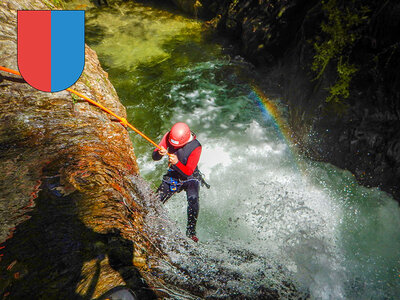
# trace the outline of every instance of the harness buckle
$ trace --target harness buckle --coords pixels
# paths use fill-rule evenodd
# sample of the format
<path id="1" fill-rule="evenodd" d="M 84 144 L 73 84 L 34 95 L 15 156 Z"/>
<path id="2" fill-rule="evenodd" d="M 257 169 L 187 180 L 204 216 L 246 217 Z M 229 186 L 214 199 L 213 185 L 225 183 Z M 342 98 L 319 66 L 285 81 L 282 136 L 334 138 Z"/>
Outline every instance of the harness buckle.
<path id="1" fill-rule="evenodd" d="M 176 180 L 172 178 L 171 177 L 169 183 L 170 191 L 174 192 L 177 191 L 178 186 L 179 186 L 182 184 L 180 183 Z"/>

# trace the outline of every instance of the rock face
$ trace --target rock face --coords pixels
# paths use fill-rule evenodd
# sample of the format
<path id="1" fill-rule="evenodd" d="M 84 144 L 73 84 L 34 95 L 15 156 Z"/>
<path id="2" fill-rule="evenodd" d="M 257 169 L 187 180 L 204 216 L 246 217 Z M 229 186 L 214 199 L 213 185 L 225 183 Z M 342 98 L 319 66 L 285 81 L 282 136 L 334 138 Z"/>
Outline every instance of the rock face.
<path id="1" fill-rule="evenodd" d="M 397 71 L 400 65 L 398 36 L 400 23 L 400 4 L 394 0 L 382 2 L 372 1 L 356 1 L 352 2 L 355 7 L 367 6 L 366 22 L 354 29 L 355 39 L 343 50 L 351 63 L 359 69 L 350 83 L 350 95 L 340 103 L 327 103 L 328 90 L 339 77 L 333 60 L 327 67 L 322 77 L 315 81 L 316 74 L 310 70 L 316 53 L 313 44 L 318 41 L 317 36 L 322 40 L 327 37 L 321 30 L 321 24 L 330 22 L 320 0 L 307 1 L 303 0 L 288 1 L 284 0 L 255 1 L 249 0 L 227 1 L 214 1 L 202 0 L 201 15 L 222 34 L 231 36 L 241 54 L 257 66 L 259 71 L 265 73 L 260 78 L 260 85 L 267 91 L 277 92 L 288 104 L 290 111 L 289 122 L 298 144 L 312 158 L 329 162 L 354 173 L 359 181 L 368 186 L 378 187 L 392 194 L 396 199 L 400 200 L 400 110 L 400 94 L 399 90 L 400 78 Z M 190 14 L 188 7 L 194 1 L 173 1 Z M 340 7 L 345 4 L 341 1 L 325 1 Z M 345 9 L 341 8 L 342 15 L 337 18 L 345 18 Z"/>
<path id="2" fill-rule="evenodd" d="M 97 297 L 117 285 L 127 285 L 144 297 L 154 298 L 155 294 L 147 287 L 150 282 L 153 286 L 159 279 L 149 274 L 149 259 L 156 251 L 144 230 L 143 216 L 146 210 L 140 203 L 143 199 L 138 182 L 138 170 L 132 145 L 125 128 L 105 113 L 83 101 L 73 98 L 68 92 L 46 93 L 33 89 L 19 77 L 1 72 L 0 78 L 0 154 L 0 295 L 14 299 L 33 297 L 48 299 L 87 299 Z M 72 88 L 95 99 L 124 118 L 126 113 L 105 73 L 101 68 L 95 52 L 86 46 L 86 65 L 82 77 Z M 47 1 L 1 1 L 0 6 L 0 65 L 17 70 L 16 37 L 16 12 L 20 9 L 51 9 Z"/>

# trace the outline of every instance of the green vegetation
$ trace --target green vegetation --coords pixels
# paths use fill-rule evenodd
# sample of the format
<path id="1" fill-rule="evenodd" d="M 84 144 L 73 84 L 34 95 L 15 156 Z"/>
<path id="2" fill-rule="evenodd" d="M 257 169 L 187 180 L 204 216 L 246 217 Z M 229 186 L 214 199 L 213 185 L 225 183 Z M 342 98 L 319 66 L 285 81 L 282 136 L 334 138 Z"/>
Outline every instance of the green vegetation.
<path id="1" fill-rule="evenodd" d="M 349 63 L 349 58 L 352 48 L 361 35 L 361 26 L 367 22 L 369 9 L 365 6 L 359 4 L 359 1 L 353 0 L 349 1 L 327 0 L 322 0 L 322 8 L 325 14 L 327 20 L 321 24 L 322 36 L 318 37 L 314 44 L 314 48 L 316 52 L 312 66 L 312 70 L 318 73 L 315 79 L 319 79 L 324 73 L 329 64 L 335 64 L 337 75 L 336 81 L 330 88 L 330 94 L 325 101 L 341 102 L 344 99 L 349 97 L 349 87 L 354 74 L 358 71 L 357 67 L 353 64 Z"/>
<path id="2" fill-rule="evenodd" d="M 65 4 L 63 0 L 51 0 L 54 4 L 55 6 L 61 8 L 65 8 Z"/>
<path id="3" fill-rule="evenodd" d="M 72 93 L 69 94 L 71 95 L 73 104 L 75 104 L 79 101 L 82 100 L 80 97 Z"/>

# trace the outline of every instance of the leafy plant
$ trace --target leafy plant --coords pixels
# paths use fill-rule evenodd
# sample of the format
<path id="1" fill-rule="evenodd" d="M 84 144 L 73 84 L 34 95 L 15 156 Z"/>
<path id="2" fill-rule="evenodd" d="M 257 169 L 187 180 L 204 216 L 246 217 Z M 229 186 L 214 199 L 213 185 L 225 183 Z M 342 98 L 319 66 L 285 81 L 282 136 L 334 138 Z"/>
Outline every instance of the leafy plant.
<path id="1" fill-rule="evenodd" d="M 359 4 L 360 1 L 354 0 L 348 1 L 326 0 L 322 0 L 322 7 L 327 20 L 321 23 L 322 36 L 317 37 L 317 41 L 313 44 L 316 52 L 311 69 L 318 74 L 315 79 L 319 79 L 324 73 L 328 65 L 332 63 L 335 64 L 337 75 L 337 80 L 330 88 L 330 94 L 325 101 L 332 101 L 339 102 L 343 99 L 348 98 L 351 79 L 358 70 L 354 64 L 349 63 L 349 58 L 352 48 L 361 35 L 360 27 L 368 20 L 368 15 L 369 9 L 365 6 Z"/>

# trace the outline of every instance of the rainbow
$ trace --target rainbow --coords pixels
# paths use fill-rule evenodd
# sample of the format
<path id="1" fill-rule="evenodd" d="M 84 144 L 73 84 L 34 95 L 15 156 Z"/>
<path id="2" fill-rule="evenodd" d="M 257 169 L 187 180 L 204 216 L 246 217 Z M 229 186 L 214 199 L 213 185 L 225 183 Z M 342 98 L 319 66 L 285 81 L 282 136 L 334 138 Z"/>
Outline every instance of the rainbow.
<path id="1" fill-rule="evenodd" d="M 248 97 L 255 102 L 260 109 L 265 120 L 268 121 L 272 121 L 273 124 L 281 138 L 285 141 L 288 146 L 288 148 L 294 162 L 298 165 L 298 150 L 291 131 L 289 126 L 286 121 L 283 117 L 276 103 L 275 103 L 268 99 L 268 98 L 261 89 L 254 85 L 251 85 L 252 90 Z"/>

